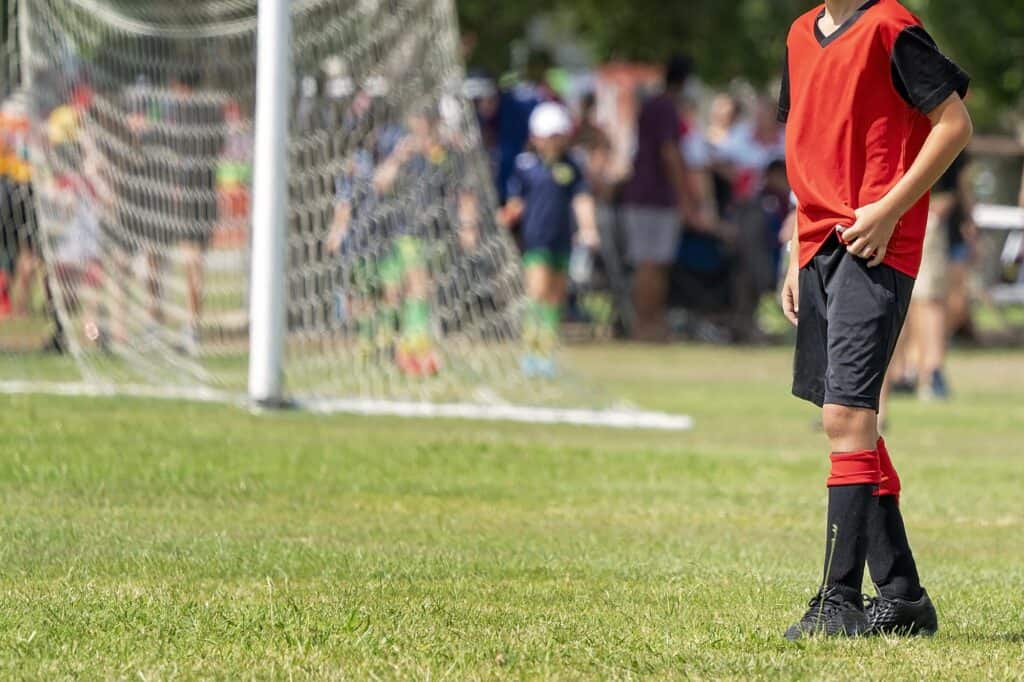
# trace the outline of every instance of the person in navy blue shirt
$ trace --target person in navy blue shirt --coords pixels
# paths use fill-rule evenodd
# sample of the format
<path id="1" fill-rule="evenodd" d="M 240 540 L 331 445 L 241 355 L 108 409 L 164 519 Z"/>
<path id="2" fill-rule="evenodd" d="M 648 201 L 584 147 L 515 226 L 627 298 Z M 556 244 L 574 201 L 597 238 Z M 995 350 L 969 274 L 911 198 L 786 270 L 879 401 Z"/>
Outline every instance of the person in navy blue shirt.
<path id="1" fill-rule="evenodd" d="M 533 150 L 519 155 L 507 189 L 509 198 L 499 218 L 506 226 L 518 223 L 521 236 L 528 305 L 523 326 L 527 352 L 523 360 L 523 370 L 530 375 L 552 375 L 555 369 L 552 355 L 557 344 L 561 311 L 566 299 L 568 266 L 573 246 L 575 229 L 579 227 L 579 242 L 589 248 L 596 248 L 599 242 L 594 201 L 587 188 L 582 168 L 568 153 L 573 125 L 565 106 L 552 102 L 539 105 L 530 117 L 531 146 Z"/>

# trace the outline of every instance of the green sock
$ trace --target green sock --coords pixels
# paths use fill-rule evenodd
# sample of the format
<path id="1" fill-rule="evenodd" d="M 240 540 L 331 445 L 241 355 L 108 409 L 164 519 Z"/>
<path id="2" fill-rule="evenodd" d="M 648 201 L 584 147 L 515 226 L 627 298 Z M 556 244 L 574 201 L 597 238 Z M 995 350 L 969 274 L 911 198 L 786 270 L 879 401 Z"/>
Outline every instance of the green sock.
<path id="1" fill-rule="evenodd" d="M 551 355 L 557 346 L 560 327 L 560 307 L 545 303 L 540 303 L 539 345 L 541 352 L 546 355 Z"/>
<path id="2" fill-rule="evenodd" d="M 523 324 L 523 340 L 528 352 L 534 353 L 540 351 L 540 345 L 542 318 L 541 308 L 543 304 L 536 300 L 530 299 L 527 303 L 524 313 Z"/>
<path id="3" fill-rule="evenodd" d="M 428 301 L 421 299 L 407 299 L 404 304 L 402 318 L 402 339 L 408 344 L 417 346 L 429 344 L 430 332 L 430 313 Z"/>

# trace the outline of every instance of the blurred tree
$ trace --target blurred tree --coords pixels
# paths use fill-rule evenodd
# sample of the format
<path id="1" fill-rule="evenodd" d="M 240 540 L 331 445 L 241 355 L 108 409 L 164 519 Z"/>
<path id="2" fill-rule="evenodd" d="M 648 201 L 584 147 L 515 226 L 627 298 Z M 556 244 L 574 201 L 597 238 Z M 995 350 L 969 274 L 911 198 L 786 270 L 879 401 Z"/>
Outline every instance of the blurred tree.
<path id="1" fill-rule="evenodd" d="M 485 69 L 496 77 L 508 69 L 512 62 L 512 44 L 524 39 L 527 26 L 531 18 L 551 10 L 559 0 L 519 0 L 502 4 L 497 8 L 492 0 L 456 0 L 467 60 L 471 66 Z"/>
<path id="2" fill-rule="evenodd" d="M 905 0 L 907 5 L 920 14 L 929 30 L 947 53 L 964 67 L 973 77 L 971 108 L 981 127 L 1008 126 L 1011 122 L 1007 113 L 1015 114 L 1019 121 L 1024 105 L 1024 2 L 1016 0 Z"/>
<path id="3" fill-rule="evenodd" d="M 478 37 L 469 61 L 498 73 L 509 66 L 509 44 L 522 39 L 529 19 L 540 11 L 568 14 L 600 60 L 620 59 L 659 62 L 672 52 L 682 51 L 692 55 L 703 78 L 712 84 L 723 84 L 739 76 L 763 86 L 779 75 L 787 28 L 794 18 L 815 5 L 814 0 L 685 0 L 669 3 L 662 0 L 549 0 L 545 2 L 530 0 L 504 4 L 498 12 L 490 0 L 457 0 L 463 28 Z M 1019 0 L 904 0 L 905 4 L 921 16 L 944 50 L 964 66 L 974 77 L 972 107 L 983 128 L 1007 123 L 1000 115 L 1024 103 L 1024 3 Z"/>
<path id="4" fill-rule="evenodd" d="M 703 78 L 714 83 L 723 83 L 740 76 L 762 85 L 779 75 L 786 34 L 790 21 L 809 6 L 805 0 L 704 0 L 670 3 L 659 0 L 635 0 L 629 4 L 602 0 L 576 0 L 581 31 L 593 41 L 598 55 L 606 58 L 660 61 L 673 52 L 686 52 L 693 56 Z"/>
<path id="5" fill-rule="evenodd" d="M 660 62 L 673 52 L 687 52 L 695 58 L 704 78 L 712 82 L 724 82 L 742 75 L 760 84 L 778 76 L 787 27 L 792 18 L 808 7 L 806 0 L 688 0 L 684 2 L 666 3 L 662 0 L 634 0 L 630 3 L 607 0 L 527 0 L 503 6 L 497 13 L 489 0 L 457 0 L 463 30 L 475 38 L 476 47 L 470 58 L 471 63 L 498 72 L 509 66 L 509 43 L 524 37 L 524 28 L 530 18 L 539 12 L 557 11 L 569 15 L 601 60 L 617 59 Z"/>

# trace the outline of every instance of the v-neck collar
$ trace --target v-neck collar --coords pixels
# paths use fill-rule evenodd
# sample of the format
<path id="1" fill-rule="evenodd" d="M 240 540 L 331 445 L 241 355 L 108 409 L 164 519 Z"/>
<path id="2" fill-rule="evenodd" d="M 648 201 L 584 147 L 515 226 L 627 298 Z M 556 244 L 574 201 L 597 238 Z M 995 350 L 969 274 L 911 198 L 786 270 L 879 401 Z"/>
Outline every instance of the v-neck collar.
<path id="1" fill-rule="evenodd" d="M 822 48 L 826 47 L 832 43 L 853 27 L 866 11 L 879 2 L 879 0 L 869 0 L 862 5 L 844 22 L 831 33 L 827 36 L 822 32 L 819 25 L 820 21 L 825 15 L 826 10 L 824 7 L 821 11 L 815 18 L 814 23 L 814 34 L 819 44 Z"/>

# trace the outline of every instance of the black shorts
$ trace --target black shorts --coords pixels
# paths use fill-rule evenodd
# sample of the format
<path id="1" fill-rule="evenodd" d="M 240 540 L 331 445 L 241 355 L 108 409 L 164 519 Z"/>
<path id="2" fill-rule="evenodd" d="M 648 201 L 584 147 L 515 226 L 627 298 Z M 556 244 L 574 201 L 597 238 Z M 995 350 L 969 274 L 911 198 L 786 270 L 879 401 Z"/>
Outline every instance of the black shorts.
<path id="1" fill-rule="evenodd" d="M 794 369 L 793 394 L 820 406 L 827 404 L 878 410 L 883 382 L 910 304 L 914 279 L 886 265 L 869 268 L 866 260 L 850 255 L 834 234 L 799 275 L 799 319 Z"/>

